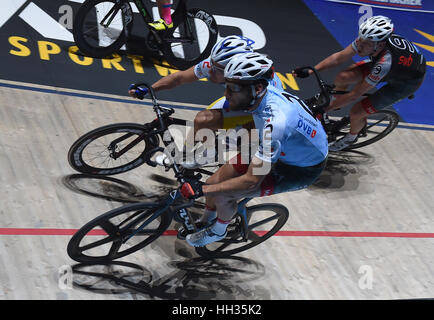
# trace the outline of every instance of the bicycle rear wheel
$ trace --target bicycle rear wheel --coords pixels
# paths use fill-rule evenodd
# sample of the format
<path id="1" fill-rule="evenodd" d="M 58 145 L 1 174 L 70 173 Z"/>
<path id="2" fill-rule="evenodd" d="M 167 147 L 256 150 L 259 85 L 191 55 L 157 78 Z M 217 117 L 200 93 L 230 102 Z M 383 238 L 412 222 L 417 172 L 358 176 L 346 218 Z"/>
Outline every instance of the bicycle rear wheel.
<path id="1" fill-rule="evenodd" d="M 67 247 L 68 255 L 74 260 L 83 263 L 106 263 L 130 254 L 146 246 L 158 238 L 169 226 L 172 220 L 173 214 L 168 210 L 161 213 L 155 216 L 156 212 L 162 207 L 157 203 L 136 203 L 117 208 L 101 215 L 87 223 L 76 232 L 70 240 Z M 130 238 L 130 237 L 141 226 L 146 223 L 146 227 Z"/>
<path id="2" fill-rule="evenodd" d="M 87 55 L 97 58 L 103 58 L 119 50 L 124 44 L 126 40 L 126 33 L 130 33 L 132 26 L 132 21 L 133 17 L 131 7 L 127 1 L 119 5 L 113 0 L 87 0 L 79 9 L 74 19 L 73 32 L 74 40 L 81 52 Z"/>
<path id="3" fill-rule="evenodd" d="M 217 41 L 218 28 L 215 19 L 212 15 L 201 9 L 195 8 L 188 10 L 185 20 L 175 22 L 175 26 L 165 34 L 162 49 L 164 56 L 168 63 L 180 69 L 186 69 L 200 62 L 209 56 L 212 48 Z"/>
<path id="4" fill-rule="evenodd" d="M 196 252 L 200 255 L 207 258 L 222 258 L 239 253 L 258 245 L 269 238 L 281 229 L 288 219 L 289 213 L 285 206 L 276 204 L 261 204 L 247 207 L 248 230 L 247 241 L 243 239 L 241 226 L 243 222 L 239 214 L 236 218 L 235 221 L 228 226 L 228 233 L 226 238 L 220 241 L 208 245 L 204 247 L 199 247 L 195 248 Z"/>
<path id="5" fill-rule="evenodd" d="M 356 149 L 371 144 L 383 138 L 395 129 L 399 122 L 399 116 L 396 112 L 388 110 L 380 110 L 375 113 L 367 117 L 368 122 L 366 127 L 359 133 L 357 142 L 351 145 L 343 150 L 347 150 Z"/>
<path id="6" fill-rule="evenodd" d="M 156 135 L 148 136 L 146 129 L 143 125 L 131 123 L 119 123 L 105 126 L 92 130 L 81 137 L 71 146 L 68 155 L 68 159 L 70 166 L 79 172 L 92 175 L 112 175 L 122 173 L 133 169 L 145 163 L 144 156 L 148 150 L 159 145 L 159 139 Z M 123 150 L 126 152 L 118 156 L 116 154 Z"/>

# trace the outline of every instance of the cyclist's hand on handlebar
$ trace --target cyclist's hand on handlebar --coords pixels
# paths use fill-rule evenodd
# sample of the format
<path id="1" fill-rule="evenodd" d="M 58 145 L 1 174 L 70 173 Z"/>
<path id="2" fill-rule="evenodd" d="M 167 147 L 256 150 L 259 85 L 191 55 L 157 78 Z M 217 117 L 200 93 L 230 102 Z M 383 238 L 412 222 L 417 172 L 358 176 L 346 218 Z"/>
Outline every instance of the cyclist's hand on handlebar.
<path id="1" fill-rule="evenodd" d="M 297 68 L 293 70 L 292 71 L 293 76 L 301 78 L 305 78 L 309 76 L 311 73 L 309 69 L 308 69 Z"/>
<path id="2" fill-rule="evenodd" d="M 148 88 L 139 86 L 137 88 L 135 84 L 131 84 L 128 92 L 131 97 L 137 98 L 141 100 L 144 99 L 144 98 L 149 91 L 149 89 Z"/>
<path id="3" fill-rule="evenodd" d="M 180 191 L 184 198 L 191 199 L 199 198 L 199 197 L 203 196 L 203 192 L 202 187 L 203 183 L 199 181 L 190 181 L 182 184 L 181 189 Z"/>

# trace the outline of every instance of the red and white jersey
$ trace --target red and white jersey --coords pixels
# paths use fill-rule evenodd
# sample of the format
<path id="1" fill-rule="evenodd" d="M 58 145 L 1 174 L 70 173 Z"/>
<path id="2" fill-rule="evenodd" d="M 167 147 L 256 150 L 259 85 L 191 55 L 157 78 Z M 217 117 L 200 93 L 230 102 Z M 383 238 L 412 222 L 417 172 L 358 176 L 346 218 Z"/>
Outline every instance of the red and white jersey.
<path id="1" fill-rule="evenodd" d="M 369 73 L 365 77 L 365 81 L 375 87 L 379 82 L 393 80 L 402 81 L 422 77 L 425 72 L 425 66 L 426 62 L 424 57 L 417 48 L 409 41 L 397 35 L 393 34 L 388 40 L 385 48 L 378 56 L 365 60 L 360 63 L 371 63 L 371 68 Z M 357 53 L 356 42 L 355 40 L 352 44 L 353 48 Z"/>

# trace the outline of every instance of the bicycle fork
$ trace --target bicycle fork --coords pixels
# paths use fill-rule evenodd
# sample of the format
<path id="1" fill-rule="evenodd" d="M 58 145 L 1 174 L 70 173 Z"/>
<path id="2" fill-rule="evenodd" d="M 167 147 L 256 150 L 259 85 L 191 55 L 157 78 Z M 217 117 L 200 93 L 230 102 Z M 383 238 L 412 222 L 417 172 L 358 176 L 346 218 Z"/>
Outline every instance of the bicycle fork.
<path id="1" fill-rule="evenodd" d="M 244 241 L 247 241 L 248 239 L 248 223 L 249 223 L 247 215 L 246 203 L 252 199 L 250 198 L 245 198 L 245 199 L 239 202 L 238 205 L 237 211 L 238 215 L 240 215 L 242 223 L 241 224 L 241 228 L 240 232 L 242 237 Z"/>
<path id="2" fill-rule="evenodd" d="M 166 202 L 163 206 L 159 209 L 149 218 L 142 224 L 131 234 L 122 241 L 125 243 L 134 236 L 140 232 L 148 225 L 162 214 L 164 214 L 174 202 L 182 196 L 179 190 L 175 190 L 170 193 L 169 197 L 167 197 Z M 187 230 L 191 233 L 196 232 L 196 227 L 190 214 L 190 213 L 185 209 L 193 204 L 189 202 L 176 207 L 173 210 L 177 221 L 181 222 Z"/>

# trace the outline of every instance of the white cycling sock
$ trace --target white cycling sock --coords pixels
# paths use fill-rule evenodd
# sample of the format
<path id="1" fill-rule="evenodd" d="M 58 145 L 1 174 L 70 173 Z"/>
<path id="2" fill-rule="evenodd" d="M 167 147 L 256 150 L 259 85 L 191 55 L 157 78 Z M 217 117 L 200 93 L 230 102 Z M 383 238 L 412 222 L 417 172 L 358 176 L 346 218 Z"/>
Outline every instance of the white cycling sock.
<path id="1" fill-rule="evenodd" d="M 222 220 L 218 218 L 214 225 L 211 227 L 211 231 L 218 235 L 221 235 L 225 233 L 228 226 L 231 220 L 227 221 Z"/>
<path id="2" fill-rule="evenodd" d="M 358 134 L 353 134 L 350 133 L 346 134 L 344 138 L 346 142 L 347 141 L 351 142 L 354 141 L 358 136 Z"/>
<path id="3" fill-rule="evenodd" d="M 207 205 L 204 212 L 204 213 L 200 219 L 200 222 L 207 223 L 208 223 L 212 221 L 217 218 L 217 213 L 215 208 L 209 208 Z"/>

